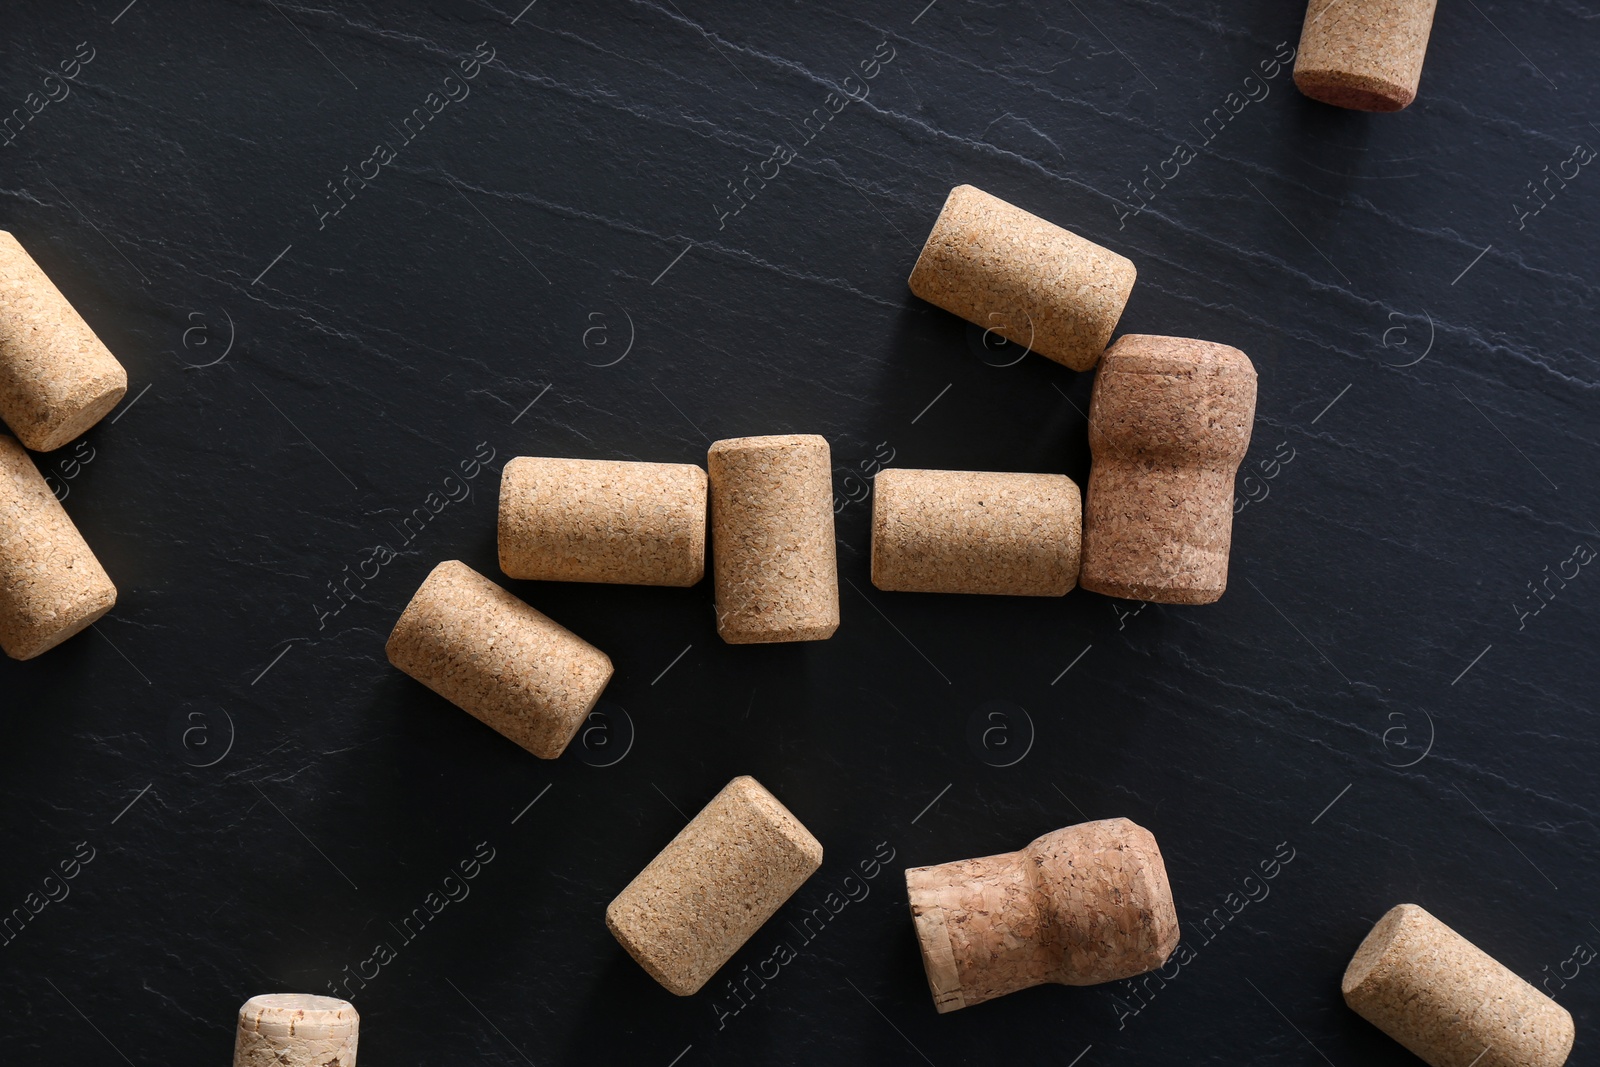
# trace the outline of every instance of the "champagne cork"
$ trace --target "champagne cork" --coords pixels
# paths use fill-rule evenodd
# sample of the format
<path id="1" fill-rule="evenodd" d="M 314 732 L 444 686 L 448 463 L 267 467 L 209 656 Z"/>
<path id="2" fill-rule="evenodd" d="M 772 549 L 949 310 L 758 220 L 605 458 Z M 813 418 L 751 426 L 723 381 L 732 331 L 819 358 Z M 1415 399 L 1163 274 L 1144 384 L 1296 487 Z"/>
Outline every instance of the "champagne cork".
<path id="1" fill-rule="evenodd" d="M 541 759 L 559 757 L 595 705 L 614 671 L 610 659 L 602 652 L 459 561 L 445 561 L 432 571 L 401 615 L 386 645 L 389 662 Z"/>
<path id="2" fill-rule="evenodd" d="M 951 191 L 910 276 L 908 285 L 915 295 L 1023 347 L 1080 372 L 1094 366 L 1110 339 L 1135 283 L 1136 269 L 1130 260 L 972 186 L 961 185 Z"/>
<path id="3" fill-rule="evenodd" d="M 0 646 L 12 659 L 32 659 L 91 625 L 114 606 L 117 593 L 112 582 L 23 447 L 12 437 L 0 435 Z"/>
<path id="4" fill-rule="evenodd" d="M 1219 599 L 1226 586 L 1233 508 L 1234 477 L 1250 443 L 1256 396 L 1256 371 L 1245 353 L 1223 344 L 1165 336 L 1124 335 L 1106 354 L 1094 387 L 1089 416 L 1089 438 L 1093 459 L 1085 506 L 1081 587 L 1115 597 L 1176 604 L 1207 604 Z"/>
<path id="5" fill-rule="evenodd" d="M 722 440 L 712 444 L 708 456 L 717 630 L 726 642 L 735 644 L 822 640 L 834 635 L 840 619 L 829 445 L 818 435 L 782 435 Z"/>
<path id="6" fill-rule="evenodd" d="M 1576 1035 L 1570 1013 L 1421 907 L 1402 903 L 1385 914 L 1361 943 L 1343 977 L 1341 988 L 1346 1004 L 1432 1067 L 1560 1067 L 1566 1060 Z"/>
<path id="7" fill-rule="evenodd" d="M 696 993 L 819 867 L 823 856 L 822 844 L 769 792 L 750 776 L 737 777 L 721 790 L 606 908 L 606 926 L 631 956 L 661 985 L 678 996 Z"/>
<path id="8" fill-rule="evenodd" d="M 1436 0 L 1310 0 L 1298 49 L 1293 76 L 1299 91 L 1313 99 L 1343 108 L 1390 113 L 1406 107 L 1415 99 L 1435 12 Z"/>
<path id="9" fill-rule="evenodd" d="M 1092 985 L 1127 978 L 1162 966 L 1179 942 L 1178 920 L 1162 858 L 1152 833 L 1123 817 L 1072 825 L 1040 837 L 1018 852 L 910 869 L 906 873 L 909 900 L 929 985 L 938 1012 L 949 1012 L 1040 984 Z"/>
<path id="10" fill-rule="evenodd" d="M 519 457 L 505 464 L 500 488 L 498 545 L 501 570 L 510 578 L 675 586 L 694 586 L 704 575 L 707 510 L 706 473 L 696 465 Z"/>
<path id="11" fill-rule="evenodd" d="M 54 450 L 77 438 L 110 411 L 127 392 L 127 372 L 11 233 L 0 230 L 0 416 L 27 448 L 38 451 Z"/>
<path id="12" fill-rule="evenodd" d="M 1079 487 L 1064 475 L 951 471 L 890 468 L 879 471 L 874 480 L 871 558 L 871 578 L 877 588 L 890 591 L 1062 596 L 1075 586 L 1079 567 L 1081 520 Z"/>
<path id="13" fill-rule="evenodd" d="M 359 1014 L 350 1002 L 329 997 L 305 994 L 267 994 L 253 997 L 240 1008 L 233 1067 L 355 1067 L 359 1032 Z"/>

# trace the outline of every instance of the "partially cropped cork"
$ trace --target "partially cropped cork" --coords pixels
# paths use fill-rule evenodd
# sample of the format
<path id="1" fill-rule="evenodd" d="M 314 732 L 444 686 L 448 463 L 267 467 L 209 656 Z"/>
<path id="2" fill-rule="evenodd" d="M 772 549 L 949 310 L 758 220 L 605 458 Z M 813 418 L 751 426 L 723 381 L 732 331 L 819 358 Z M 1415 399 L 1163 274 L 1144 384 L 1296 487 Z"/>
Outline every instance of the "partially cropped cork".
<path id="1" fill-rule="evenodd" d="M 821 640 L 832 636 L 840 622 L 830 451 L 826 439 L 816 435 L 782 435 L 720 440 L 708 452 L 714 579 L 718 632 L 725 641 L 734 644 Z"/>
<path id="2" fill-rule="evenodd" d="M 1416 97 L 1437 0 L 1309 0 L 1293 74 L 1296 86 L 1307 96 L 1338 107 L 1389 113 L 1407 107 Z"/>
<path id="3" fill-rule="evenodd" d="M 970 185 L 961 185 L 951 191 L 910 276 L 909 287 L 915 295 L 1023 347 L 1080 372 L 1094 366 L 1110 339 L 1135 283 L 1136 269 L 1130 260 Z"/>
<path id="4" fill-rule="evenodd" d="M 1562 1067 L 1575 1040 L 1571 1013 L 1416 904 L 1400 904 L 1385 914 L 1360 944 L 1340 985 L 1347 1005 L 1433 1067 Z"/>
<path id="5" fill-rule="evenodd" d="M 360 1017 L 353 1005 L 344 1000 L 308 994 L 269 994 L 252 997 L 239 1010 L 233 1067 L 356 1067 Z"/>
<path id="6" fill-rule="evenodd" d="M 911 910 L 931 993 L 939 1013 L 953 1011 L 1040 984 L 1092 985 L 1127 978 L 1162 966 L 1179 942 L 1178 921 L 1163 860 L 1152 833 L 1123 817 L 1073 825 L 1042 836 L 1021 851 L 906 870 Z"/>
<path id="7" fill-rule="evenodd" d="M 662 986 L 681 997 L 696 993 L 822 864 L 823 847 L 798 819 L 751 776 L 733 778 L 606 908 L 606 926 L 631 956 Z"/>
<path id="8" fill-rule="evenodd" d="M 12 658 L 24 660 L 37 656 L 86 628 L 110 610 L 116 601 L 117 589 L 22 446 L 12 437 L 0 435 L 0 647 Z"/>
<path id="9" fill-rule="evenodd" d="M 1096 380 L 1089 415 L 1089 441 L 1094 458 L 1085 503 L 1081 587 L 1116 597 L 1175 604 L 1208 604 L 1220 598 L 1226 586 L 1232 527 L 1234 478 L 1250 442 L 1256 398 L 1256 372 L 1246 354 L 1230 346 L 1186 338 L 1124 334 L 1106 354 Z"/>
<path id="10" fill-rule="evenodd" d="M 108 413 L 127 392 L 127 372 L 11 233 L 0 230 L 0 417 L 29 449 L 48 452 L 74 440 Z"/>
<path id="11" fill-rule="evenodd" d="M 459 561 L 445 561 L 431 572 L 398 620 L 385 649 L 392 664 L 535 755 L 547 759 L 559 757 L 587 717 L 613 674 L 612 663 L 604 653 Z"/>
<path id="12" fill-rule="evenodd" d="M 1078 486 L 1064 475 L 886 468 L 874 478 L 871 556 L 871 579 L 879 590 L 1061 597 L 1076 585 L 1080 559 L 1081 504 Z"/>
<path id="13" fill-rule="evenodd" d="M 498 540 L 501 569 L 511 578 L 677 586 L 691 586 L 704 575 L 707 519 L 707 484 L 705 472 L 696 465 L 525 457 L 517 457 L 504 466 L 500 491 Z"/>

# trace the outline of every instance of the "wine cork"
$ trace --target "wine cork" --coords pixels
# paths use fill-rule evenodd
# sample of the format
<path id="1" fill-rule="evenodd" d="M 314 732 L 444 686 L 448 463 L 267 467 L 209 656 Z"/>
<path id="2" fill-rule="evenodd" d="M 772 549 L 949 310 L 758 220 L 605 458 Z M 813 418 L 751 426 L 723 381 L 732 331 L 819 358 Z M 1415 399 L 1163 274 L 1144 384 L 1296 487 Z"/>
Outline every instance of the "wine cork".
<path id="1" fill-rule="evenodd" d="M 54 450 L 77 438 L 110 411 L 127 392 L 127 372 L 11 233 L 0 230 L 0 416 L 27 448 L 38 451 Z"/>
<path id="2" fill-rule="evenodd" d="M 1127 978 L 1162 966 L 1180 940 L 1177 916 L 1162 858 L 1152 833 L 1123 817 L 1078 824 L 1039 837 L 1021 851 L 906 870 L 911 910 L 931 993 L 939 1013 L 952 1011 L 1040 984 L 1092 985 Z"/>
<path id="3" fill-rule="evenodd" d="M 32 659 L 89 626 L 112 608 L 116 600 L 116 588 L 23 447 L 12 437 L 0 435 L 0 646 L 12 659 Z"/>
<path id="4" fill-rule="evenodd" d="M 739 776 L 730 781 L 606 908 L 606 926 L 628 953 L 661 985 L 678 996 L 696 993 L 819 867 L 824 854 L 820 842 L 769 792 L 750 776 Z"/>
<path id="5" fill-rule="evenodd" d="M 1336 106 L 1366 111 L 1393 112 L 1408 106 L 1416 96 L 1437 0 L 1309 0 L 1293 74 L 1296 86 L 1307 97 Z"/>
<path id="6" fill-rule="evenodd" d="M 360 1017 L 352 1003 L 329 997 L 305 994 L 268 994 L 251 997 L 239 1010 L 233 1067 L 356 1067 Z"/>
<path id="7" fill-rule="evenodd" d="M 1385 914 L 1361 943 L 1343 977 L 1341 988 L 1346 1004 L 1432 1067 L 1560 1067 L 1566 1060 L 1576 1035 L 1571 1013 L 1416 904 L 1400 904 Z"/>
<path id="8" fill-rule="evenodd" d="M 1176 604 L 1206 604 L 1218 600 L 1226 586 L 1233 508 L 1234 477 L 1250 443 L 1256 396 L 1256 371 L 1245 353 L 1223 344 L 1175 337 L 1124 334 L 1106 354 L 1094 387 L 1089 416 L 1089 438 L 1093 459 L 1085 504 L 1081 587 L 1115 597 Z"/>
<path id="9" fill-rule="evenodd" d="M 674 586 L 694 586 L 704 575 L 707 516 L 706 474 L 696 465 L 519 457 L 504 465 L 500 490 L 498 538 L 500 567 L 510 578 Z"/>
<path id="10" fill-rule="evenodd" d="M 781 435 L 722 440 L 712 444 L 708 454 L 715 595 L 718 631 L 724 640 L 733 644 L 821 640 L 832 636 L 840 621 L 829 445 L 818 435 Z"/>
<path id="11" fill-rule="evenodd" d="M 1079 567 L 1081 520 L 1079 487 L 1064 475 L 951 471 L 890 468 L 879 471 L 874 480 L 871 558 L 871 578 L 877 589 L 893 591 L 1062 596 L 1075 586 Z"/>
<path id="12" fill-rule="evenodd" d="M 445 561 L 431 572 L 401 615 L 386 645 L 390 663 L 535 755 L 549 760 L 560 756 L 598 700 L 614 671 L 607 655 L 459 561 Z"/>
<path id="13" fill-rule="evenodd" d="M 910 276 L 908 285 L 915 295 L 1008 340 L 1080 372 L 1094 366 L 1110 339 L 1135 283 L 1136 269 L 1130 260 L 970 185 L 961 185 L 951 191 Z"/>

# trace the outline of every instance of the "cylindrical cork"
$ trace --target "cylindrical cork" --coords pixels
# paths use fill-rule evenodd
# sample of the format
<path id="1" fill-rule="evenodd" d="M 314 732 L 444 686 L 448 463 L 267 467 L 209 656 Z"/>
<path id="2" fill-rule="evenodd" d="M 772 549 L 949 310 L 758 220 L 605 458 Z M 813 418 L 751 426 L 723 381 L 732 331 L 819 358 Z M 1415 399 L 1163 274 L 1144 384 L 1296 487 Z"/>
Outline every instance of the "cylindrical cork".
<path id="1" fill-rule="evenodd" d="M 116 601 L 116 588 L 23 447 L 12 437 L 0 435 L 0 647 L 12 658 L 24 660 L 37 656 L 86 628 L 110 610 Z"/>
<path id="2" fill-rule="evenodd" d="M 822 864 L 823 847 L 796 817 L 751 776 L 739 776 L 726 785 L 606 908 L 606 926 L 632 957 L 667 990 L 682 997 L 697 992 Z"/>
<path id="3" fill-rule="evenodd" d="M 350 1002 L 329 997 L 305 994 L 268 994 L 251 997 L 239 1011 L 233 1067 L 355 1067 L 359 1032 L 359 1014 Z"/>
<path id="4" fill-rule="evenodd" d="M 1576 1036 L 1571 1013 L 1416 904 L 1401 904 L 1386 912 L 1359 946 L 1340 983 L 1344 999 L 1351 1008 L 1433 1067 L 1560 1067 L 1566 1060 Z"/>
<path id="5" fill-rule="evenodd" d="M 734 644 L 821 640 L 832 636 L 840 622 L 830 451 L 827 441 L 819 435 L 780 435 L 721 440 L 712 445 L 708 454 L 715 595 L 718 631 L 724 640 Z"/>
<path id="6" fill-rule="evenodd" d="M 99 421 L 127 392 L 127 372 L 11 233 L 0 230 L 0 416 L 27 448 L 45 452 L 69 443 Z"/>
<path id="7" fill-rule="evenodd" d="M 386 644 L 386 652 L 392 664 L 535 755 L 549 760 L 560 756 L 595 705 L 614 671 L 610 659 L 604 653 L 459 561 L 445 561 L 431 572 L 402 614 Z"/>
<path id="8" fill-rule="evenodd" d="M 672 586 L 691 586 L 703 578 L 707 520 L 706 473 L 696 465 L 525 457 L 517 457 L 504 466 L 500 490 L 498 539 L 500 567 L 511 578 Z"/>
<path id="9" fill-rule="evenodd" d="M 1080 372 L 1094 366 L 1110 339 L 1135 283 L 1136 269 L 1130 260 L 970 185 L 959 185 L 951 190 L 907 283 L 915 295 L 1023 347 Z"/>
<path id="10" fill-rule="evenodd" d="M 1093 462 L 1085 503 L 1081 587 L 1121 598 L 1177 604 L 1207 604 L 1219 599 L 1226 587 L 1233 509 L 1234 477 L 1250 443 L 1256 396 L 1256 372 L 1246 354 L 1230 346 L 1192 339 L 1147 335 L 1123 335 L 1106 354 L 1094 387 L 1088 426 Z"/>
<path id="11" fill-rule="evenodd" d="M 1043 983 L 1091 985 L 1127 978 L 1162 966 L 1179 941 L 1178 922 L 1164 863 L 1152 833 L 1127 819 L 1116 818 L 1073 825 L 1039 837 L 1021 851 L 906 870 L 909 900 L 929 985 L 938 1012 L 949 1012 Z"/>
<path id="12" fill-rule="evenodd" d="M 1297 88 L 1310 98 L 1339 107 L 1376 112 L 1393 112 L 1408 106 L 1416 96 L 1437 0 L 1309 0 L 1293 74 Z"/>
<path id="13" fill-rule="evenodd" d="M 1080 556 L 1081 504 L 1078 486 L 1064 475 L 952 471 L 887 468 L 874 478 L 871 559 L 871 578 L 877 588 L 890 591 L 1062 596 L 1076 585 Z"/>

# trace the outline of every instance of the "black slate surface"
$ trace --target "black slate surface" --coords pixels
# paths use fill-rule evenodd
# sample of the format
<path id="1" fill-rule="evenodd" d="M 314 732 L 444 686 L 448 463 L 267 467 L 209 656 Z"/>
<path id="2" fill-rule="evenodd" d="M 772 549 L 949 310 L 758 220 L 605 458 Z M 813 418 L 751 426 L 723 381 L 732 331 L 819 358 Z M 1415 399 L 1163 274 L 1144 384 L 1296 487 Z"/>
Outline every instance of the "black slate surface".
<path id="1" fill-rule="evenodd" d="M 1600 619 L 1594 430 L 1600 174 L 1577 161 L 1600 143 L 1596 8 L 1579 0 L 1442 0 L 1418 103 L 1398 116 L 1346 113 L 1304 100 L 1273 61 L 1296 44 L 1303 7 L 1267 1 L 996 3 L 340 3 L 31 2 L 7 5 L 0 82 L 6 110 L 63 91 L 0 145 L 0 215 L 130 370 L 129 399 L 80 442 L 38 460 L 121 589 L 119 606 L 92 631 L 31 663 L 0 662 L 2 908 L 46 903 L 2 945 L 3 1063 L 226 1064 L 237 1005 L 264 990 L 354 991 L 366 1064 L 740 1063 L 1395 1064 L 1417 1062 L 1342 1005 L 1337 979 L 1368 924 L 1394 902 L 1419 901 L 1574 1012 L 1577 1064 L 1596 1064 L 1597 900 L 1595 646 Z M 1121 329 L 1197 336 L 1241 346 L 1260 369 L 1258 422 L 1241 484 L 1230 591 L 1213 607 L 880 594 L 868 582 L 868 476 L 882 465 L 1063 472 L 1086 479 L 1088 376 L 1018 352 L 910 296 L 903 281 L 948 187 L 973 183 L 1132 257 L 1141 273 Z M 701 462 L 711 438 L 775 432 L 822 432 L 834 447 L 844 625 L 829 643 L 730 648 L 715 636 L 709 582 L 688 590 L 506 583 L 611 655 L 619 669 L 592 728 L 558 762 L 539 762 L 386 665 L 382 640 L 428 568 L 451 557 L 494 575 L 495 470 L 517 453 Z M 901 868 L 1013 849 L 1058 825 L 1121 814 L 1152 828 L 1164 850 L 1192 957 L 1165 986 L 1045 987 L 944 1017 L 931 1008 L 906 908 Z M 625 956 L 602 926 L 603 906 L 714 791 L 741 772 L 769 785 L 826 844 L 825 865 L 723 974 L 778 973 L 735 1000 L 720 979 L 692 999 L 670 997 Z M 446 890 L 455 896 L 408 941 L 401 920 Z M 845 899 L 809 942 L 795 932 L 806 913 Z M 732 201 L 730 183 L 777 171 L 751 201 Z M 76 55 L 92 56 L 69 83 L 44 80 Z M 478 856 L 470 883 L 445 879 Z"/>

